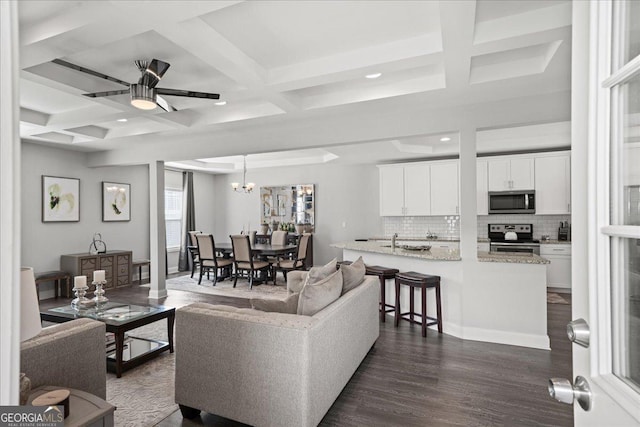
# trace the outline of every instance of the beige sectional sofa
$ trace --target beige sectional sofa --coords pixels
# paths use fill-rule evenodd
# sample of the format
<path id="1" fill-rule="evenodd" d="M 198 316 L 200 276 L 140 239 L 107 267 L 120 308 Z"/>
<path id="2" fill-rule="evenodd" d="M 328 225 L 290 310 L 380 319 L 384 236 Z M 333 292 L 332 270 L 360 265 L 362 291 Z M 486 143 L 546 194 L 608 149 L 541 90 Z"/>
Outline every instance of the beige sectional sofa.
<path id="1" fill-rule="evenodd" d="M 24 372 L 30 380 L 32 389 L 46 385 L 74 388 L 90 393 L 106 400 L 106 385 L 105 324 L 99 321 L 83 318 L 45 328 L 36 336 L 22 343 L 21 349 L 20 372 Z"/>
<path id="2" fill-rule="evenodd" d="M 376 277 L 366 276 L 361 284 L 312 316 L 279 313 L 197 303 L 176 310 L 176 358 L 175 399 L 186 417 L 196 416 L 201 410 L 255 426 L 317 426 L 360 364 L 379 336 L 378 307 L 379 284 Z"/>

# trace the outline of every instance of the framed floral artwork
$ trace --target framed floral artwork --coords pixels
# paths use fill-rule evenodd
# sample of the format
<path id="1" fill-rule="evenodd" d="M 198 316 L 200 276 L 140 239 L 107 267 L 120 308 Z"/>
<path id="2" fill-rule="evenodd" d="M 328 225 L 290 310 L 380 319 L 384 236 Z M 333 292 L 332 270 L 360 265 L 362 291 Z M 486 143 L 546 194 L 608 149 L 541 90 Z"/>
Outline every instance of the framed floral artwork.
<path id="1" fill-rule="evenodd" d="M 42 175 L 42 222 L 79 222 L 80 218 L 80 180 L 75 178 L 69 178 Z"/>
<path id="2" fill-rule="evenodd" d="M 102 210 L 103 214 L 102 221 L 104 222 L 119 221 L 130 221 L 130 184 L 107 182 L 102 182 L 102 191 L 103 197 Z"/>

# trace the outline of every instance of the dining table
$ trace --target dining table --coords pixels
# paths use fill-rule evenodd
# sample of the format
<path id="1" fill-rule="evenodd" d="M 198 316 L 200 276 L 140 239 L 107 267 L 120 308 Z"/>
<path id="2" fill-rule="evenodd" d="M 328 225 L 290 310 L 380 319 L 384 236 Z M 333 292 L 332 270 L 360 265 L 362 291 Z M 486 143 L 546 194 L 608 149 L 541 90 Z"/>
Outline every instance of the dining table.
<path id="1" fill-rule="evenodd" d="M 281 256 L 285 256 L 295 252 L 298 246 L 293 244 L 276 245 L 261 243 L 255 243 L 251 245 L 252 253 L 259 257 L 266 257 L 270 256 L 274 257 Z M 233 251 L 231 242 L 220 242 L 215 244 L 216 251 L 222 253 L 224 257 L 229 257 L 232 255 Z"/>

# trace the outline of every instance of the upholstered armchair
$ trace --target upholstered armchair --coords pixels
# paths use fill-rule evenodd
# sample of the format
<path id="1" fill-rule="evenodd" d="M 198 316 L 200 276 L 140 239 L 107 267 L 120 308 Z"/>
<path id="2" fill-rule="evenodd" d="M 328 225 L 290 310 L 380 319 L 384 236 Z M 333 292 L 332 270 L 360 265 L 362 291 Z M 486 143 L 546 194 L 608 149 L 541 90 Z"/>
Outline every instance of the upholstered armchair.
<path id="1" fill-rule="evenodd" d="M 217 284 L 219 270 L 226 270 L 229 272 L 226 276 L 231 276 L 231 271 L 233 263 L 233 259 L 220 257 L 216 257 L 216 252 L 214 239 L 211 234 L 197 234 L 196 237 L 198 249 L 198 254 L 200 262 L 200 274 L 198 284 L 201 284 L 202 278 L 205 271 L 207 272 L 207 276 L 209 279 L 209 272 L 212 271 L 214 275 L 213 285 Z"/>
<path id="2" fill-rule="evenodd" d="M 283 259 L 272 265 L 272 278 L 275 285 L 277 272 L 282 271 L 286 282 L 287 278 L 287 273 L 294 270 L 305 270 L 305 262 L 310 234 L 303 234 L 298 240 L 297 249 L 292 259 Z"/>

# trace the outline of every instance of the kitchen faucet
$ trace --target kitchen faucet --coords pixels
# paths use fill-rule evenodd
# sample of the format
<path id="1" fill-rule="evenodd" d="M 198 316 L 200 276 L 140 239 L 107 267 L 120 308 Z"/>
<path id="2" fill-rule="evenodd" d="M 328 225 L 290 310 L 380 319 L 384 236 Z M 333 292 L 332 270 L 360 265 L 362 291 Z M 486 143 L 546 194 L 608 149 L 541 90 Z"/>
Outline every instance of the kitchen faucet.
<path id="1" fill-rule="evenodd" d="M 396 234 L 395 232 L 392 237 L 391 243 L 392 249 L 395 249 L 396 247 L 396 239 L 398 236 L 397 232 Z"/>

